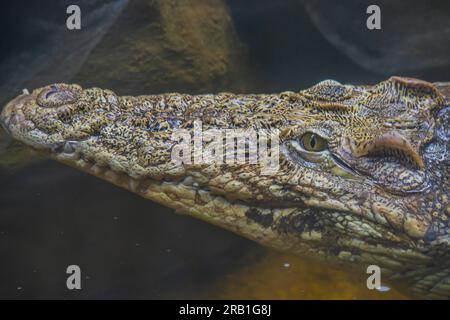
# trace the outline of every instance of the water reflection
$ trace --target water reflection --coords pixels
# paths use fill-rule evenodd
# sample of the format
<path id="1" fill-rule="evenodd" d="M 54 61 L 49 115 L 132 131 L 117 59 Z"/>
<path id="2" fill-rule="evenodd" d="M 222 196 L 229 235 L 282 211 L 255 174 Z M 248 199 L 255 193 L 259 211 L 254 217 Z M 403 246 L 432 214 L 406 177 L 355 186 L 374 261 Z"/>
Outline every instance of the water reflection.
<path id="1" fill-rule="evenodd" d="M 235 272 L 231 272 L 223 282 L 218 286 L 220 291 L 218 297 L 226 299 L 407 299 L 410 297 L 391 288 L 387 291 L 368 290 L 366 286 L 367 277 L 364 268 L 355 273 L 324 264 L 314 263 L 295 256 L 269 251 L 260 259 Z"/>

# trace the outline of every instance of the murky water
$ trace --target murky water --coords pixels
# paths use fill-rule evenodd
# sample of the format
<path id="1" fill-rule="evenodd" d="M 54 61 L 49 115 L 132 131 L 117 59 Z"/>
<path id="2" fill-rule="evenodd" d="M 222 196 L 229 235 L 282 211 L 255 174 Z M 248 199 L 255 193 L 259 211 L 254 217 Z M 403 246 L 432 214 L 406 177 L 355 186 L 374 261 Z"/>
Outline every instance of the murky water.
<path id="1" fill-rule="evenodd" d="M 277 253 L 238 236 L 197 220 L 176 214 L 170 210 L 88 175 L 51 161 L 40 161 L 20 169 L 2 173 L 0 188 L 1 215 L 0 220 L 0 254 L 2 261 L 0 268 L 0 298 L 205 298 L 319 299 L 407 298 L 393 290 L 383 293 L 368 290 L 365 286 L 366 276 L 363 269 L 359 275 L 308 262 L 298 257 Z M 67 265 L 75 264 L 81 266 L 83 278 L 81 292 L 69 292 L 65 286 Z"/>
<path id="2" fill-rule="evenodd" d="M 410 297 L 393 289 L 386 292 L 371 291 L 366 288 L 366 272 L 340 270 L 270 250 L 221 229 L 177 213 L 88 175 L 54 162 L 37 158 L 0 132 L 0 298 L 176 298 L 339 299 L 406 299 Z M 65 36 L 66 29 L 54 35 L 52 26 L 40 33 L 39 66 L 30 63 L 32 56 L 21 44 L 33 36 L 32 27 L 38 28 L 39 23 L 21 24 L 20 30 L 12 18 L 2 22 L 18 28 L 15 37 L 8 38 L 11 44 L 0 64 L 25 66 L 12 79 L 2 79 L 2 102 L 21 91 L 23 85 L 31 87 L 47 84 L 49 77 L 55 81 L 75 81 L 84 86 L 97 86 L 111 89 L 120 94 L 140 94 L 172 91 L 197 92 L 235 91 L 240 92 L 270 92 L 301 89 L 324 79 L 333 78 L 342 82 L 371 83 L 386 79 L 393 73 L 366 69 L 332 45 L 313 22 L 309 12 L 297 1 L 210 1 L 206 7 L 203 1 L 180 1 L 178 6 L 162 5 L 157 8 L 145 1 L 134 1 L 121 12 L 124 1 L 114 8 L 118 20 L 102 22 L 109 30 L 96 28 L 94 36 L 89 37 L 89 27 L 81 31 L 85 45 L 80 52 L 74 52 L 70 59 L 55 60 L 59 49 L 51 50 L 42 45 Z M 449 69 L 433 67 L 415 70 L 397 69 L 404 75 L 434 81 L 450 79 Z M 72 264 L 80 265 L 82 272 L 82 291 L 66 290 L 66 267 Z M 28 13 L 24 0 L 7 12 L 21 12 L 23 19 L 46 19 L 48 24 L 62 20 Z M 54 5 L 50 14 L 57 15 L 60 8 Z M 79 41 L 75 34 L 70 34 L 70 41 Z M 78 68 L 66 69 L 67 63 Z"/>

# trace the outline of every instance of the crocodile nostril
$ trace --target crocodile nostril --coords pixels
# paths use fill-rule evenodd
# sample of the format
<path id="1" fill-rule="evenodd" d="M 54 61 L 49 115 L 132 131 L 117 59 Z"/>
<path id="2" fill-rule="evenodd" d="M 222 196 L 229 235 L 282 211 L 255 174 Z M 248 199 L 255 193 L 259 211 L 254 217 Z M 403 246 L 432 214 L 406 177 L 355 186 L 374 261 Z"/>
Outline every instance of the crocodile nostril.
<path id="1" fill-rule="evenodd" d="M 43 89 L 39 95 L 37 100 L 38 104 L 42 107 L 49 108 L 53 108 L 61 106 L 61 105 L 70 104 L 76 101 L 79 94 L 79 90 L 69 85 L 59 84 L 54 84 Z"/>
<path id="2" fill-rule="evenodd" d="M 52 85 L 50 90 L 45 94 L 45 99 L 48 99 L 49 97 L 57 92 L 57 89 L 55 85 Z"/>

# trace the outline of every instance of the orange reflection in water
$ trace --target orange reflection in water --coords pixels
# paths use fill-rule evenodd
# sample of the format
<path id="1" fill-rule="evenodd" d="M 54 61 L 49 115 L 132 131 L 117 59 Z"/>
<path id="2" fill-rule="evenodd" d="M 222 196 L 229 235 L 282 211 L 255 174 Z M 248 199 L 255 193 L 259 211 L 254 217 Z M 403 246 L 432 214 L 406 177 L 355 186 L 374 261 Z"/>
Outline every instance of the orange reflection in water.
<path id="1" fill-rule="evenodd" d="M 218 284 L 219 289 L 214 290 L 219 299 L 408 299 L 411 298 L 397 291 L 393 288 L 386 292 L 380 292 L 376 290 L 369 290 L 366 286 L 366 281 L 368 276 L 362 267 L 360 273 L 340 270 L 333 266 L 315 262 L 305 261 L 299 257 L 271 251 L 270 251 L 258 262 L 245 267 L 228 275 L 223 283 Z"/>

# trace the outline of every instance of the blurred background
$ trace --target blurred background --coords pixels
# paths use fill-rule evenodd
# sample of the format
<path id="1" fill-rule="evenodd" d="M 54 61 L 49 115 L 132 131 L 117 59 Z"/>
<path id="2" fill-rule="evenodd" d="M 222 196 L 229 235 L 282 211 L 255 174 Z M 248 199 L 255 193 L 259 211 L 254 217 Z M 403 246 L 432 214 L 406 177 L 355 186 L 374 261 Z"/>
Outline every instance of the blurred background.
<path id="1" fill-rule="evenodd" d="M 432 82 L 450 80 L 450 2 L 442 0 L 378 1 L 268 0 L 149 0 L 69 1 L 63 0 L 31 1 L 18 0 L 1 2 L 0 107 L 27 88 L 31 89 L 57 82 L 74 82 L 86 87 L 94 86 L 111 89 L 120 95 L 154 94 L 175 91 L 195 94 L 228 91 L 240 93 L 259 92 L 297 91 L 326 79 L 334 79 L 343 83 L 368 84 L 379 82 L 393 75 L 415 77 Z M 90 299 L 115 298 L 158 299 L 173 298 L 370 299 L 408 298 L 408 292 L 375 292 L 367 290 L 365 270 L 351 273 L 272 251 L 240 237 L 192 218 L 176 215 L 173 211 L 70 168 L 37 157 L 0 131 L 0 299 L 38 298 Z M 82 273 L 82 291 L 69 291 L 66 287 L 66 267 L 71 264 L 80 265 Z M 366 28 L 367 6 L 375 4 L 381 8 L 381 30 L 370 30 Z M 73 3 L 81 8 L 81 30 L 68 30 L 66 8 Z"/>

